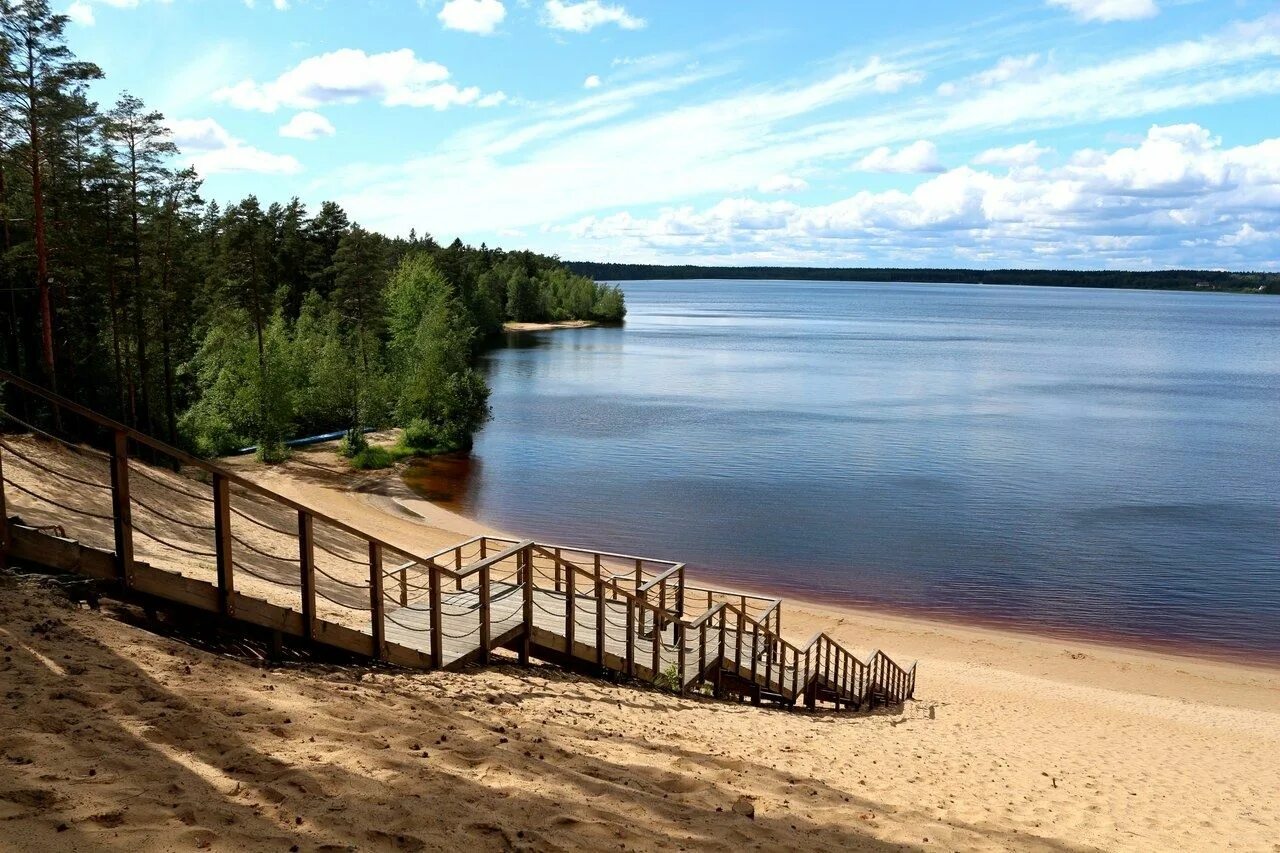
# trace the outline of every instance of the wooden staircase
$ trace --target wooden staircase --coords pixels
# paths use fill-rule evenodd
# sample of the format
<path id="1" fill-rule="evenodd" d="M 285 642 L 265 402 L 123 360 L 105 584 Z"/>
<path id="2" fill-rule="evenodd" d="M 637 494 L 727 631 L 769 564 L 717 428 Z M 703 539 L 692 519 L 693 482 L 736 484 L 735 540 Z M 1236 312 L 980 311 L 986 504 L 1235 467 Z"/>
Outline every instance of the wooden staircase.
<path id="1" fill-rule="evenodd" d="M 796 646 L 782 636 L 780 599 L 687 583 L 684 563 L 483 535 L 432 553 L 415 554 L 271 491 L 214 463 L 196 458 L 0 370 L 0 382 L 28 396 L 28 409 L 57 409 L 61 418 L 78 417 L 92 444 L 71 443 L 18 419 L 9 404 L 0 414 L 25 434 L 0 434 L 0 562 L 39 565 L 86 575 L 128 594 L 216 614 L 228 624 L 244 623 L 293 639 L 403 666 L 454 669 L 487 662 L 497 648 L 583 670 L 620 674 L 682 692 L 699 689 L 754 702 L 846 708 L 901 704 L 914 694 L 916 666 L 901 667 L 879 650 L 858 657 L 823 632 Z"/>

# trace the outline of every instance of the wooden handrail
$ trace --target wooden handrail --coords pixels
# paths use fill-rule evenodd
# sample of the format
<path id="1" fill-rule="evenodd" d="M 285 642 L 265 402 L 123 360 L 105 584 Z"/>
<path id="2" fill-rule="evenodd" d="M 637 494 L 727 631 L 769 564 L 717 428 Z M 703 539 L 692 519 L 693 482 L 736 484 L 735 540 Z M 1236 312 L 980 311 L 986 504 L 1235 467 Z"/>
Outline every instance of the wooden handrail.
<path id="1" fill-rule="evenodd" d="M 725 610 L 728 605 L 726 602 L 720 602 L 708 610 L 691 622 L 687 623 L 689 628 L 699 628 L 706 622 L 717 614 Z"/>
<path id="2" fill-rule="evenodd" d="M 642 585 L 637 590 L 637 594 L 644 594 L 674 574 L 676 574 L 682 569 L 686 567 L 683 563 L 672 564 L 672 566 Z"/>
<path id="3" fill-rule="evenodd" d="M 430 562 L 409 550 L 397 547 L 367 532 L 331 517 L 303 503 L 296 501 L 259 484 L 228 469 L 199 458 L 98 413 L 0 368 L 0 383 L 9 383 L 54 405 L 72 412 L 107 430 L 120 434 L 186 465 L 199 469 L 209 474 L 224 477 L 228 483 L 239 486 L 299 512 L 307 512 L 313 519 L 335 527 L 344 532 L 361 539 L 379 544 L 384 548 L 404 554 L 421 563 Z"/>

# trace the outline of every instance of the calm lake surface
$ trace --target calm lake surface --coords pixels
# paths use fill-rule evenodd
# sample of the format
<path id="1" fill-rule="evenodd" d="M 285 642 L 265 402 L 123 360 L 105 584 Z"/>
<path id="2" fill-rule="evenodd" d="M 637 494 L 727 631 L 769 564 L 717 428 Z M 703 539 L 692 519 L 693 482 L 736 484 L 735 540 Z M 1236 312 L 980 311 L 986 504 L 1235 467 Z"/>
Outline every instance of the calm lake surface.
<path id="1" fill-rule="evenodd" d="M 408 480 L 426 495 L 511 533 L 686 561 L 705 575 L 804 597 L 1210 652 L 1280 658 L 1280 299 L 1242 295 L 956 285 L 682 281 L 624 283 L 629 313 L 625 327 L 518 334 L 485 358 L 495 414 L 468 460 L 436 460 L 412 471 Z"/>

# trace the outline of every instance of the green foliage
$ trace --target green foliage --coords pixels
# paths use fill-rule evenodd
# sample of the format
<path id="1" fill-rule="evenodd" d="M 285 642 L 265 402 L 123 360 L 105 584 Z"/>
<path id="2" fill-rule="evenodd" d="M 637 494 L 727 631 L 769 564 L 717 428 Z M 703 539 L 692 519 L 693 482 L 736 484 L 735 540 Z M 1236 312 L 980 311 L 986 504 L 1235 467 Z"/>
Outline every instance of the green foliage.
<path id="1" fill-rule="evenodd" d="M 473 435 L 489 417 L 487 385 L 471 363 L 474 332 L 463 304 L 432 263 L 409 258 L 393 278 L 389 300 L 391 307 L 391 345 L 399 394 L 396 406 L 397 421 L 407 425 L 404 444 L 420 452 L 470 448 Z"/>
<path id="2" fill-rule="evenodd" d="M 386 468 L 391 466 L 395 460 L 391 452 L 384 448 L 376 446 L 367 446 L 351 456 L 351 465 L 358 470 L 369 470 Z"/>
<path id="3" fill-rule="evenodd" d="M 654 684 L 660 689 L 678 693 L 681 689 L 680 674 L 677 665 L 673 663 L 655 677 Z"/>
<path id="4" fill-rule="evenodd" d="M 384 447 L 372 445 L 368 445 L 363 449 L 355 454 L 350 458 L 352 467 L 359 470 L 373 470 L 387 468 L 408 457 L 416 455 L 413 451 L 401 446 Z"/>
<path id="5" fill-rule="evenodd" d="M 284 457 L 284 444 L 294 420 L 293 402 L 297 376 L 290 327 L 278 313 L 265 329 L 260 340 L 241 312 L 231 312 L 208 331 L 203 345 L 193 361 L 194 371 L 203 393 L 181 419 L 179 428 L 198 452 L 207 455 L 224 454 L 248 444 L 258 444 L 260 456 L 270 462 Z"/>
<path id="6" fill-rule="evenodd" d="M 370 448 L 370 446 L 362 430 L 356 429 L 350 429 L 339 443 L 339 451 L 342 456 L 352 459 Z"/>
<path id="7" fill-rule="evenodd" d="M 0 364 L 146 432 L 158 433 L 201 454 L 225 453 L 254 443 L 268 459 L 282 458 L 287 438 L 342 429 L 349 432 L 351 454 L 363 452 L 361 428 L 412 424 L 408 437 L 424 450 L 466 448 L 488 416 L 488 389 L 471 362 L 509 316 L 524 319 L 621 317 L 621 301 L 585 278 L 568 274 L 556 258 L 454 243 L 442 247 L 428 235 L 391 238 L 361 228 L 334 202 L 325 202 L 313 213 L 298 199 L 267 204 L 252 195 L 229 205 L 204 204 L 195 170 L 174 170 L 181 161 L 163 116 L 126 92 L 104 112 L 88 99 L 85 84 L 102 74 L 95 65 L 77 60 L 65 43 L 66 20 L 45 0 L 0 0 L 0 243 L 0 289 L 13 297 L 0 301 Z"/>

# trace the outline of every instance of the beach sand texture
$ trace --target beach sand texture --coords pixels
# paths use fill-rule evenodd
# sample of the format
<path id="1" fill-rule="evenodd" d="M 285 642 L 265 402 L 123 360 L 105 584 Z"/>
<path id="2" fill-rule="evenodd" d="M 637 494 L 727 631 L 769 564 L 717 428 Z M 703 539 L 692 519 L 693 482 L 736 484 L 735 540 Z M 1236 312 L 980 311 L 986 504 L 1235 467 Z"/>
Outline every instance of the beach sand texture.
<path id="1" fill-rule="evenodd" d="M 921 663 L 917 700 L 898 712 L 811 715 L 676 697 L 536 667 L 505 665 L 462 674 L 381 672 L 321 666 L 264 668 L 215 650 L 203 650 L 72 604 L 25 581 L 4 580 L 0 593 L 0 850 L 319 849 L 613 849 L 1280 850 L 1280 672 L 1271 669 L 787 602 L 785 633 L 801 638 L 821 627 L 853 649 L 879 648 Z M 336 517 L 371 527 L 394 543 L 426 551 L 479 531 L 470 521 L 412 499 L 392 477 L 343 473 L 331 453 L 322 448 L 269 471 L 241 459 L 237 468 Z"/>

